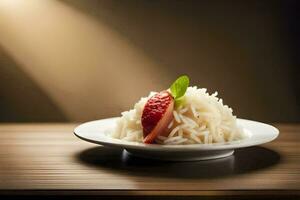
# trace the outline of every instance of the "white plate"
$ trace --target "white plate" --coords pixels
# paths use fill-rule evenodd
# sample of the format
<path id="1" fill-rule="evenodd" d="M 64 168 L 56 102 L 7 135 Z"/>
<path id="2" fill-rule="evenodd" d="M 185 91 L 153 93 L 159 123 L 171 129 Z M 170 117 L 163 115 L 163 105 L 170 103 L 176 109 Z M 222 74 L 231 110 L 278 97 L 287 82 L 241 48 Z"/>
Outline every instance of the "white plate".
<path id="1" fill-rule="evenodd" d="M 238 141 L 224 143 L 206 144 L 176 145 L 142 144 L 144 143 L 130 142 L 112 138 L 108 135 L 114 130 L 116 118 L 110 118 L 84 123 L 74 129 L 74 134 L 81 139 L 90 142 L 105 146 L 123 149 L 128 153 L 140 157 L 164 160 L 177 161 L 203 160 L 220 158 L 232 155 L 235 149 L 263 144 L 272 141 L 280 134 L 278 129 L 270 125 L 259 122 L 242 119 L 238 119 L 237 122 L 244 130 L 248 137 L 242 140 Z"/>

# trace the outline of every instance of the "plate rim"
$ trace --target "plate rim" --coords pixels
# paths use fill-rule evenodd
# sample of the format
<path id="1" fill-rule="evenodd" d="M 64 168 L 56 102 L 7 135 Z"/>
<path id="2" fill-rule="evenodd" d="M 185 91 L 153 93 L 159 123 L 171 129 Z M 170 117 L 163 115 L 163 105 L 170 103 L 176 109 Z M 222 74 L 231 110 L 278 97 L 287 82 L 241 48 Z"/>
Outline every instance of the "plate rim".
<path id="1" fill-rule="evenodd" d="M 85 122 L 75 127 L 73 131 L 74 135 L 80 139 L 88 142 L 109 147 L 112 147 L 124 149 L 134 149 L 154 151 L 181 151 L 179 152 L 188 151 L 206 151 L 225 150 L 242 148 L 260 145 L 270 142 L 276 139 L 279 135 L 280 131 L 275 127 L 269 124 L 257 121 L 247 119 L 237 118 L 237 121 L 242 121 L 246 123 L 253 123 L 273 129 L 273 133 L 274 133 L 273 137 L 262 139 L 258 141 L 244 140 L 235 141 L 227 143 L 202 144 L 177 145 L 169 145 L 151 144 L 147 144 L 135 142 L 123 141 L 117 139 L 111 138 L 111 140 L 119 142 L 112 142 L 95 140 L 84 137 L 78 134 L 78 130 L 83 126 L 85 126 L 89 123 L 95 123 L 101 121 L 106 121 L 115 120 L 120 117 L 110 117 L 112 118 L 107 118 Z"/>

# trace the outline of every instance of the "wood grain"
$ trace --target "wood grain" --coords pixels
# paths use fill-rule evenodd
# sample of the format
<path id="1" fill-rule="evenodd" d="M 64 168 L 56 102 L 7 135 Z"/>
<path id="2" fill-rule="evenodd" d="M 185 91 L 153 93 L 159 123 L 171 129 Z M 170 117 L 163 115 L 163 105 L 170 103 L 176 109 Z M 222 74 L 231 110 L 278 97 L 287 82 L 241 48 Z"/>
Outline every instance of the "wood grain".
<path id="1" fill-rule="evenodd" d="M 98 194 L 107 195 L 139 195 L 146 196 L 150 195 L 163 196 L 199 196 L 256 195 L 295 195 L 299 198 L 300 192 L 300 124 L 275 124 L 280 130 L 280 135 L 278 139 L 265 145 L 237 150 L 233 156 L 227 158 L 210 161 L 192 162 L 163 162 L 153 161 L 131 157 L 116 149 L 110 149 L 85 142 L 80 140 L 74 136 L 72 131 L 76 124 L 0 124 L 0 194 L 77 194 L 94 195 Z"/>

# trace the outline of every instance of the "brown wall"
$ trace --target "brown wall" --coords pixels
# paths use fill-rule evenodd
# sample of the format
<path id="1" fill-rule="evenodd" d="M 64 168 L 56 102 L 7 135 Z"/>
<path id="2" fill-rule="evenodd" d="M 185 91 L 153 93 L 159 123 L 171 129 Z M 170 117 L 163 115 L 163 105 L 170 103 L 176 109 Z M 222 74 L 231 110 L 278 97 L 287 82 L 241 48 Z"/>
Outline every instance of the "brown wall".
<path id="1" fill-rule="evenodd" d="M 294 4 L 271 1 L 232 2 L 224 1 L 98 1 L 71 0 L 55 1 L 25 1 L 17 3 L 0 3 L 0 121 L 83 121 L 120 115 L 121 111 L 129 109 L 142 96 L 147 95 L 150 90 L 163 90 L 180 74 L 189 74 L 192 84 L 207 88 L 211 92 L 218 91 L 225 103 L 231 106 L 239 117 L 267 121 L 300 121 L 299 90 L 299 74 L 297 68 L 297 61 L 293 56 L 293 32 L 288 28 L 293 22 L 293 13 L 288 13 Z"/>

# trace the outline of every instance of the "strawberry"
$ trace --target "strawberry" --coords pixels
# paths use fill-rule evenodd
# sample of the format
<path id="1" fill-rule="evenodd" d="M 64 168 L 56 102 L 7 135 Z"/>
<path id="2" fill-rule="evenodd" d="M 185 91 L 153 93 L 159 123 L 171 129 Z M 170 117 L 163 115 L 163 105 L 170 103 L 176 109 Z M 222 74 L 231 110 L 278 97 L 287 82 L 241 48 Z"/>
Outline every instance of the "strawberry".
<path id="1" fill-rule="evenodd" d="M 149 99 L 145 105 L 142 115 L 142 122 L 144 138 L 143 142 L 146 143 L 153 143 L 157 136 L 163 134 L 170 122 L 172 121 L 173 117 L 174 99 L 171 94 L 167 91 L 163 91 L 156 94 Z"/>

